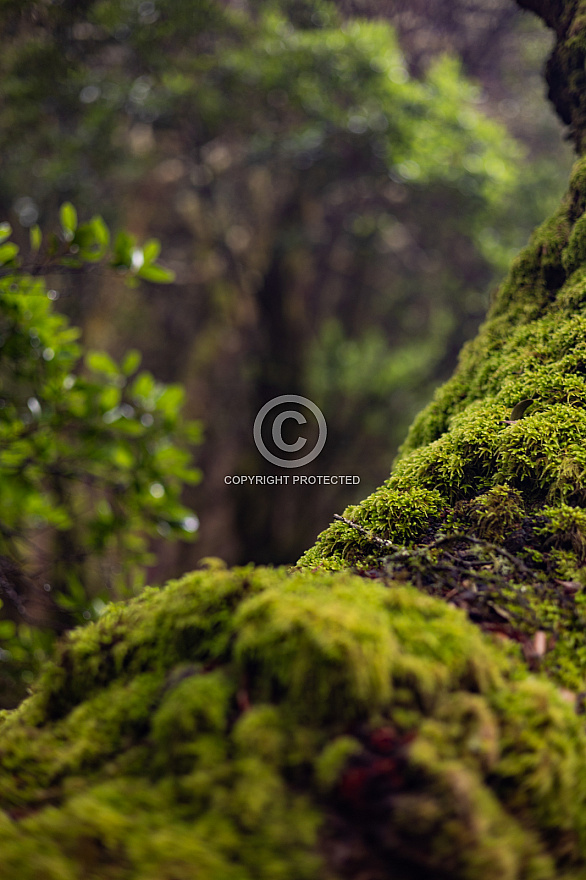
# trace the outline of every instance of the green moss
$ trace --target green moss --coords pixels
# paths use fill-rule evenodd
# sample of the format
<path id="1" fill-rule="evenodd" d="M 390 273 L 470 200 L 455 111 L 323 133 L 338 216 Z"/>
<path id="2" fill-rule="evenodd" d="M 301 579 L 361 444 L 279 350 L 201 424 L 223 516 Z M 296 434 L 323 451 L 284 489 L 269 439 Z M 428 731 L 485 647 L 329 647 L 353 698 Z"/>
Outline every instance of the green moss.
<path id="1" fill-rule="evenodd" d="M 521 495 L 507 484 L 494 486 L 485 495 L 478 495 L 470 505 L 468 513 L 475 532 L 480 537 L 492 541 L 503 541 L 505 537 L 513 528 L 521 523 L 524 515 L 524 507 Z"/>
<path id="2" fill-rule="evenodd" d="M 33 694 L 18 710 L 3 713 L 0 729 L 0 875 L 7 878 L 184 880 L 265 880 L 346 876 L 335 839 L 342 834 L 349 859 L 402 864 L 402 877 L 438 872 L 456 878 L 491 880 L 497 871 L 510 880 L 583 875 L 586 834 L 586 736 L 578 719 L 549 682 L 535 680 L 509 651 L 490 643 L 460 612 L 409 587 L 386 585 L 347 574 L 296 573 L 249 568 L 198 572 L 107 611 L 99 622 L 69 635 Z M 551 836 L 556 820 L 564 835 Z"/>
<path id="3" fill-rule="evenodd" d="M 316 783 L 319 789 L 326 792 L 331 791 L 338 782 L 350 758 L 361 753 L 364 747 L 356 738 L 346 735 L 342 735 L 329 742 L 316 759 L 315 766 Z"/>
<path id="4" fill-rule="evenodd" d="M 586 557 L 586 510 L 565 504 L 561 504 L 557 506 L 543 508 L 543 513 L 548 520 L 538 531 L 547 541 L 556 546 L 571 550 L 574 563 L 582 563 Z"/>
<path id="5" fill-rule="evenodd" d="M 576 221 L 567 245 L 562 254 L 562 263 L 568 275 L 570 275 L 586 263 L 586 217 L 582 216 Z"/>
<path id="6" fill-rule="evenodd" d="M 344 517 L 361 528 L 362 532 L 341 521 L 337 521 L 320 538 L 317 545 L 306 552 L 298 564 L 308 568 L 316 566 L 326 570 L 339 570 L 353 564 L 366 567 L 381 555 L 381 547 L 371 540 L 364 530 L 382 540 L 388 539 L 400 543 L 407 543 L 414 540 L 438 517 L 444 502 L 441 493 L 436 490 L 431 491 L 419 486 L 404 489 L 394 488 L 385 485 L 359 505 L 346 508 Z"/>

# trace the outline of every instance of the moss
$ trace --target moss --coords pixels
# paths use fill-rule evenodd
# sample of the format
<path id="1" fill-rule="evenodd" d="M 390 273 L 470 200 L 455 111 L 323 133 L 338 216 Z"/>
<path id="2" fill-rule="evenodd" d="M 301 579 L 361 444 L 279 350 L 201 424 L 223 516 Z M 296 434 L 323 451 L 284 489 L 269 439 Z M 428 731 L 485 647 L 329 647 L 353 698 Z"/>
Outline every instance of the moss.
<path id="1" fill-rule="evenodd" d="M 230 880 L 348 876 L 348 864 L 397 864 L 405 878 L 438 872 L 457 878 L 548 878 L 581 875 L 586 831 L 586 736 L 578 719 L 549 682 L 535 679 L 504 647 L 492 644 L 459 611 L 409 588 L 342 574 L 297 573 L 247 568 L 198 572 L 107 611 L 99 622 L 67 636 L 54 663 L 19 709 L 4 713 L 0 725 L 0 875 L 7 878 L 191 879 Z M 555 820 L 564 831 L 560 841 L 550 835 Z M 346 838 L 342 852 L 335 835 Z"/>
<path id="2" fill-rule="evenodd" d="M 568 275 L 570 275 L 586 263 L 586 217 L 582 216 L 576 221 L 567 245 L 562 254 L 562 263 Z"/>
<path id="3" fill-rule="evenodd" d="M 441 512 L 444 502 L 442 495 L 436 490 L 429 491 L 421 486 L 415 486 L 403 490 L 385 485 L 359 505 L 346 508 L 343 517 L 361 528 L 360 532 L 342 521 L 336 521 L 320 539 L 317 545 L 306 552 L 300 561 L 300 565 L 309 568 L 316 566 L 328 570 L 340 570 L 354 563 L 363 568 L 380 556 L 380 547 L 369 538 L 368 532 L 382 540 L 389 539 L 403 543 L 415 540 Z"/>
<path id="4" fill-rule="evenodd" d="M 316 782 L 319 790 L 327 792 L 333 789 L 341 777 L 350 758 L 363 752 L 363 746 L 357 738 L 346 735 L 342 735 L 329 742 L 318 756 L 315 763 L 315 770 Z"/>
<path id="5" fill-rule="evenodd" d="M 533 10 L 542 17 L 548 26 L 555 32 L 556 42 L 546 68 L 546 77 L 549 88 L 548 95 L 562 121 L 570 126 L 569 135 L 573 140 L 579 152 L 584 152 L 586 128 L 586 102 L 584 98 L 586 82 L 584 71 L 584 61 L 586 57 L 586 8 L 583 1 L 544 3 L 540 0 L 518 0 L 519 5 Z"/>
<path id="6" fill-rule="evenodd" d="M 556 546 L 571 549 L 574 563 L 582 563 L 586 557 L 586 510 L 565 504 L 544 508 L 543 512 L 548 520 L 537 532 L 545 537 L 547 541 Z"/>
<path id="7" fill-rule="evenodd" d="M 476 534 L 490 541 L 504 541 L 506 536 L 522 521 L 524 514 L 524 507 L 521 495 L 507 484 L 493 486 L 485 495 L 478 495 L 469 506 L 468 514 Z"/>

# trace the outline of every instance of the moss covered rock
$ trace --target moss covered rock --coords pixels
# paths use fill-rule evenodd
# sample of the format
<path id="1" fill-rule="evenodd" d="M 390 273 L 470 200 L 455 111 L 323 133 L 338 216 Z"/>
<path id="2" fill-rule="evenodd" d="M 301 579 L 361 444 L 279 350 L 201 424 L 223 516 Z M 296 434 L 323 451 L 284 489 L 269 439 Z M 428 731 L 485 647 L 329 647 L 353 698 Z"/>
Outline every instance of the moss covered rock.
<path id="1" fill-rule="evenodd" d="M 414 878 L 433 876 L 479 879 L 586 877 L 586 738 L 580 718 L 552 684 L 532 675 L 507 647 L 493 644 L 458 611 L 409 587 L 352 576 L 243 569 L 193 573 L 161 590 L 149 589 L 134 602 L 110 606 L 99 622 L 69 635 L 30 698 L 0 721 L 0 876 L 9 880 L 98 880 L 193 880 L 372 877 Z"/>

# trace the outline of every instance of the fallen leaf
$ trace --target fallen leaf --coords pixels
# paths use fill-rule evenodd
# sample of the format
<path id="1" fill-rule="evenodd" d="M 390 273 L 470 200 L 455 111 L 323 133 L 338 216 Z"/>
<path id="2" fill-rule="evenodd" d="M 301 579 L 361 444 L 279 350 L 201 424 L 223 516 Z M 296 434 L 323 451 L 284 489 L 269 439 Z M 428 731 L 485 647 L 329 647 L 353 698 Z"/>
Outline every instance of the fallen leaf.
<path id="1" fill-rule="evenodd" d="M 534 402 L 533 399 L 523 399 L 514 406 L 511 412 L 510 417 L 511 422 L 519 420 L 523 417 L 526 411 L 530 406 Z"/>

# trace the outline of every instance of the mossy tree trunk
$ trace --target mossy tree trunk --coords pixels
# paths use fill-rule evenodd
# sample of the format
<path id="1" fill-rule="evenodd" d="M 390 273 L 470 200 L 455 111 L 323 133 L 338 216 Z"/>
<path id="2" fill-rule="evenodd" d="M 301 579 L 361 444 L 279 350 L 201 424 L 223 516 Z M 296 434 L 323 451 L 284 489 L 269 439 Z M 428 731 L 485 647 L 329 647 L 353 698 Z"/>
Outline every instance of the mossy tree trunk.
<path id="1" fill-rule="evenodd" d="M 586 584 L 586 174 L 586 163 L 581 154 L 586 124 L 586 3 L 525 0 L 520 4 L 533 9 L 556 31 L 557 40 L 546 69 L 550 95 L 579 151 L 568 192 L 556 214 L 543 225 L 515 261 L 476 339 L 464 347 L 456 373 L 415 421 L 388 481 L 362 504 L 347 509 L 302 558 L 300 565 L 336 569 L 354 566 L 375 576 L 409 579 L 432 595 L 443 597 L 466 610 L 475 623 L 521 643 L 531 664 L 548 672 L 562 685 L 583 691 L 586 661 L 576 649 L 575 633 L 585 624 L 582 598 Z"/>

